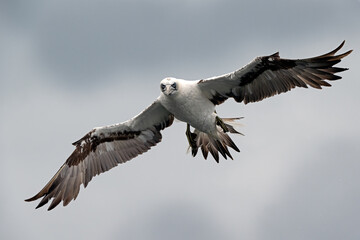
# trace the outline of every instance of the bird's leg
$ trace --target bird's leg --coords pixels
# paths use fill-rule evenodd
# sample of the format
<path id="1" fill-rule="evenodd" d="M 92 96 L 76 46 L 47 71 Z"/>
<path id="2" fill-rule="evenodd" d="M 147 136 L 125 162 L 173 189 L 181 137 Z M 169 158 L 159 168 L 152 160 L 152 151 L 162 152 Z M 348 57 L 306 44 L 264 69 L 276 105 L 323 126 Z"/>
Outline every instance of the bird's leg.
<path id="1" fill-rule="evenodd" d="M 189 144 L 192 149 L 197 148 L 196 142 L 195 140 L 196 134 L 192 133 L 191 134 L 190 128 L 190 124 L 187 123 L 187 127 L 186 132 L 187 139 L 189 143 Z"/>
<path id="2" fill-rule="evenodd" d="M 195 157 L 197 153 L 198 149 L 198 148 L 197 144 L 195 140 L 197 136 L 197 134 L 196 133 L 192 133 L 190 130 L 190 124 L 187 123 L 187 127 L 186 134 L 188 141 L 192 151 L 192 156 L 194 156 Z"/>
<path id="3" fill-rule="evenodd" d="M 229 130 L 226 125 L 222 120 L 220 117 L 216 116 L 216 125 L 220 126 L 226 134 L 226 132 L 229 132 Z"/>

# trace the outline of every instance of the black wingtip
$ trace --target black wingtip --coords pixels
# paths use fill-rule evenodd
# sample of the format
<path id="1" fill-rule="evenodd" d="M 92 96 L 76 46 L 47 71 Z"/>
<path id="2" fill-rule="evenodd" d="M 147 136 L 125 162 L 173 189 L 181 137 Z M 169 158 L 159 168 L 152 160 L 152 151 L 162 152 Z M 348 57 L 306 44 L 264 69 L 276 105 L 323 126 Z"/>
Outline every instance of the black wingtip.
<path id="1" fill-rule="evenodd" d="M 29 202 L 36 200 L 39 198 L 39 194 L 37 194 L 32 197 L 24 200 L 24 201 Z"/>
<path id="2" fill-rule="evenodd" d="M 341 54 L 341 58 L 345 57 L 352 53 L 353 51 L 353 49 L 352 49 L 348 51 L 343 54 Z"/>
<path id="3" fill-rule="evenodd" d="M 46 210 L 49 211 L 50 211 L 56 207 L 57 205 L 53 206 L 48 206 L 50 207 Z"/>
<path id="4" fill-rule="evenodd" d="M 341 44 L 335 49 L 327 54 L 328 55 L 333 55 L 341 49 L 344 45 L 345 44 L 345 40 L 343 40 Z"/>
<path id="5" fill-rule="evenodd" d="M 192 155 L 194 158 L 197 154 L 198 150 L 198 148 L 192 148 Z"/>
<path id="6" fill-rule="evenodd" d="M 338 47 L 331 51 L 318 57 L 318 58 L 327 57 L 333 56 L 344 46 L 345 42 L 345 40 L 343 40 L 343 41 Z M 338 56 L 338 57 L 340 56 L 340 59 L 348 55 L 353 51 L 351 50 L 347 51 L 347 52 Z"/>
<path id="7" fill-rule="evenodd" d="M 276 57 L 276 58 L 280 57 L 279 54 L 279 52 L 277 52 L 269 56 L 272 57 Z"/>

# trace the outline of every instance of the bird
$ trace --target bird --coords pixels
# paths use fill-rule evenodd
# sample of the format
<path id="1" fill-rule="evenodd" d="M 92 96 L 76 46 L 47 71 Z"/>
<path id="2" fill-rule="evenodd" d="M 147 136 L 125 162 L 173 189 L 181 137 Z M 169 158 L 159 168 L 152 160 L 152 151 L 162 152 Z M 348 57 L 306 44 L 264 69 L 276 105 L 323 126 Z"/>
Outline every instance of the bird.
<path id="1" fill-rule="evenodd" d="M 320 89 L 331 86 L 329 82 L 342 78 L 335 74 L 349 69 L 334 66 L 353 51 L 335 55 L 343 47 L 345 40 L 336 49 L 320 56 L 302 59 L 286 59 L 280 57 L 279 52 L 266 56 L 257 57 L 245 66 L 232 72 L 218 76 L 196 80 L 187 80 L 170 77 L 164 78 L 160 83 L 160 96 L 146 109 L 134 117 L 124 122 L 112 125 L 94 128 L 83 137 L 73 143 L 75 149 L 65 162 L 46 185 L 34 196 L 25 200 L 29 202 L 42 198 L 36 208 L 42 207 L 52 199 L 47 210 L 52 210 L 62 201 L 64 206 L 76 199 L 82 183 L 85 189 L 93 177 L 109 170 L 119 164 L 124 163 L 147 151 L 162 140 L 161 131 L 171 126 L 175 119 L 186 123 L 186 135 L 191 153 L 195 158 L 199 148 L 206 160 L 209 152 L 219 164 L 219 153 L 224 158 L 233 158 L 228 148 L 238 152 L 240 151 L 228 134 L 242 134 L 234 128 L 235 122 L 240 118 L 220 118 L 217 114 L 215 107 L 232 97 L 236 102 L 247 104 L 257 102 L 275 95 L 289 91 L 295 87 Z"/>

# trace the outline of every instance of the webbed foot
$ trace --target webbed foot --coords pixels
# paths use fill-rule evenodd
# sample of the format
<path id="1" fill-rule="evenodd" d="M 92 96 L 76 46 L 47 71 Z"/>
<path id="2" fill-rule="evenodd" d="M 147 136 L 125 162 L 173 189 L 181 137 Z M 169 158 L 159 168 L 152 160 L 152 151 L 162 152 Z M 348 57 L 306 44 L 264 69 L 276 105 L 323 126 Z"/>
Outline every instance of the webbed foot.
<path id="1" fill-rule="evenodd" d="M 216 125 L 220 126 L 226 134 L 226 132 L 229 132 L 229 130 L 225 123 L 223 121 L 220 117 L 216 116 Z"/>
<path id="2" fill-rule="evenodd" d="M 197 144 L 196 143 L 195 139 L 197 135 L 197 134 L 191 132 L 190 129 L 190 124 L 187 123 L 186 135 L 187 137 L 188 142 L 192 150 L 192 155 L 195 156 L 197 152 L 198 148 Z"/>

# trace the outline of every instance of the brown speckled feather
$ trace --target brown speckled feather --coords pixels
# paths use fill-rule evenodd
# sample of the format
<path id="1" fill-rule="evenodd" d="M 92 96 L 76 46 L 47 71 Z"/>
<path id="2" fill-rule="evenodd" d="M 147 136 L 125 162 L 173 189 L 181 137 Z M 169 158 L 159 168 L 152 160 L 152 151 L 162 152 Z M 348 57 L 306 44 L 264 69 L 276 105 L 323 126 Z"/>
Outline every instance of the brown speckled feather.
<path id="1" fill-rule="evenodd" d="M 62 200 L 65 207 L 71 200 L 75 200 L 79 192 L 81 183 L 86 187 L 93 177 L 104 172 L 141 154 L 147 151 L 161 141 L 162 137 L 160 131 L 172 124 L 174 117 L 160 103 L 155 102 L 136 117 L 126 122 L 106 127 L 96 128 L 91 131 L 79 140 L 73 143 L 76 147 L 74 151 L 53 177 L 38 194 L 25 201 L 33 201 L 42 198 L 37 207 L 38 208 L 46 204 L 49 200 L 53 199 L 48 210 L 55 208 Z"/>
<path id="2" fill-rule="evenodd" d="M 279 53 L 268 56 L 258 57 L 244 67 L 236 71 L 220 76 L 201 80 L 197 83 L 205 95 L 216 105 L 222 103 L 229 98 L 233 98 L 238 102 L 243 102 L 246 104 L 252 102 L 256 102 L 280 93 L 286 92 L 296 87 L 301 87 L 306 88 L 310 86 L 314 88 L 320 89 L 324 86 L 332 86 L 326 81 L 334 81 L 342 78 L 334 74 L 347 70 L 347 68 L 333 67 L 353 51 L 351 50 L 339 55 L 334 55 L 344 46 L 345 40 L 334 50 L 326 54 L 312 58 L 292 60 L 280 58 Z"/>

